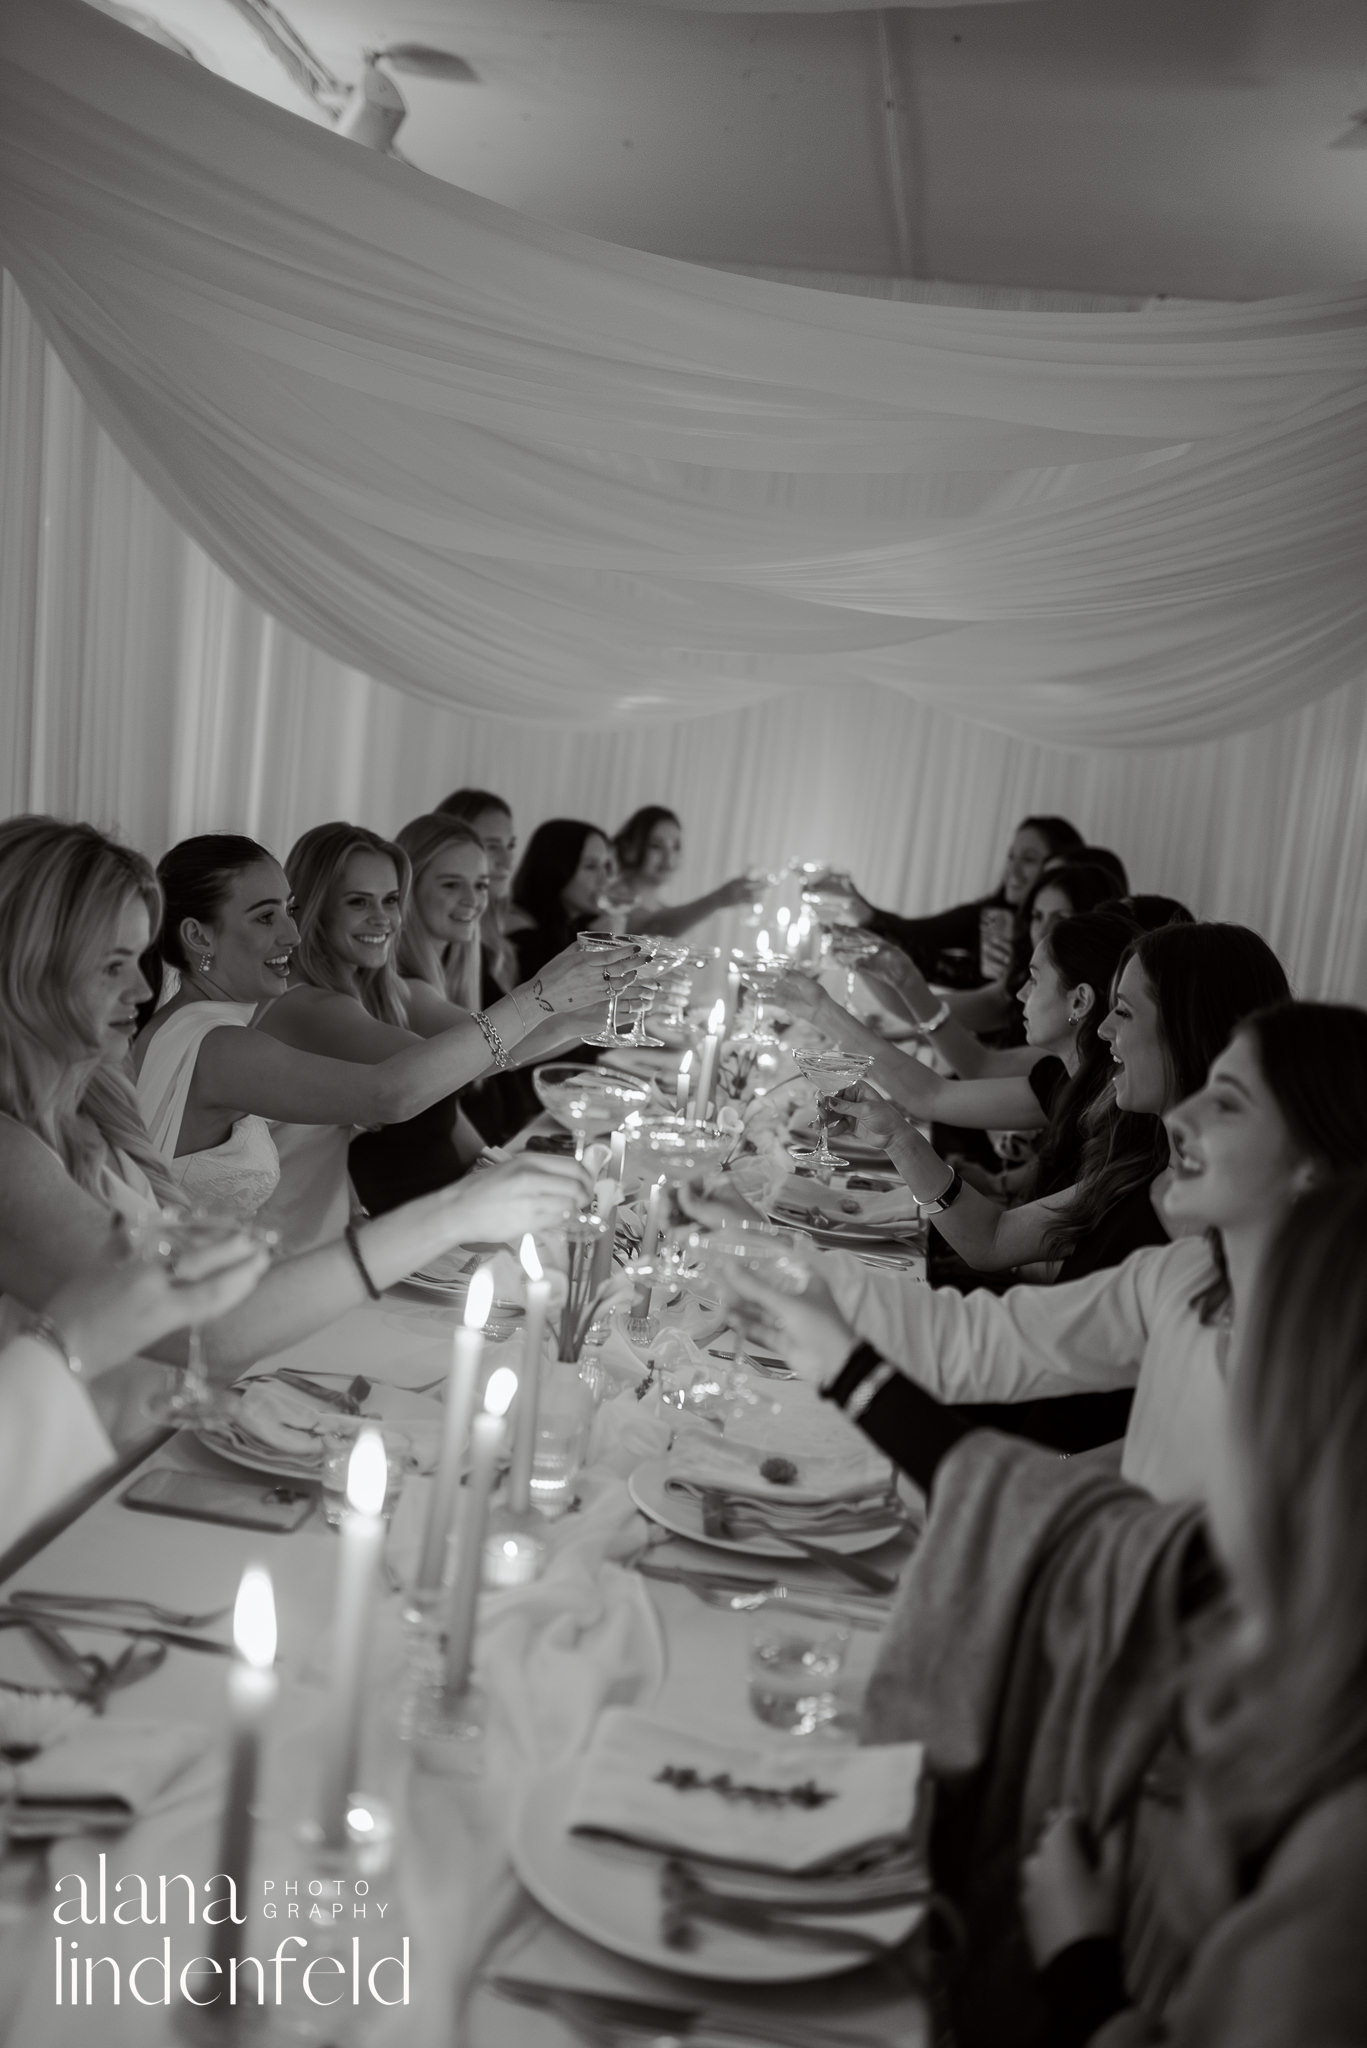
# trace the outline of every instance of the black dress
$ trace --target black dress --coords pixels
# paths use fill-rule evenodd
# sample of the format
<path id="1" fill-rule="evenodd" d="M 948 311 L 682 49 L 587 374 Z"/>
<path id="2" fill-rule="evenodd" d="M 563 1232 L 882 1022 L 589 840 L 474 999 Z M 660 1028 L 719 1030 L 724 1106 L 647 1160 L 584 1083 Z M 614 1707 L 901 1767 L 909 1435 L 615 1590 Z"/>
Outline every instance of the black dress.
<path id="1" fill-rule="evenodd" d="M 502 1145 L 512 1140 L 541 1109 L 527 1067 L 490 1071 L 462 1092 L 462 1108 L 487 1145 Z M 508 992 L 494 979 L 489 951 L 481 950 L 480 1005 L 486 1012 Z"/>
<path id="2" fill-rule="evenodd" d="M 459 1091 L 442 1099 L 408 1120 L 367 1131 L 352 1140 L 348 1155 L 349 1173 L 360 1202 L 371 1216 L 381 1215 L 421 1195 L 431 1193 L 461 1177 L 464 1171 L 454 1145 L 452 1132 L 460 1099 Z"/>
<path id="3" fill-rule="evenodd" d="M 887 939 L 906 952 L 927 979 L 939 985 L 960 990 L 981 987 L 984 981 L 980 966 L 980 915 L 983 909 L 1004 907 L 1005 897 L 999 892 L 922 918 L 905 918 L 889 911 L 875 909 L 866 929 Z"/>

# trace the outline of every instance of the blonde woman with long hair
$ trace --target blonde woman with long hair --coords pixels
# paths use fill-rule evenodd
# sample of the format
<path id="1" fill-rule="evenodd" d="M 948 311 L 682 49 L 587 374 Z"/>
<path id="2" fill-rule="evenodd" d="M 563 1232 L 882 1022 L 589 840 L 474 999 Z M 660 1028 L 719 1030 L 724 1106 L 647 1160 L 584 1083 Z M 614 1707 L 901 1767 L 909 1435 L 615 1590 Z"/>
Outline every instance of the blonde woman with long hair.
<path id="1" fill-rule="evenodd" d="M 398 941 L 411 886 L 411 866 L 404 848 L 361 827 L 341 822 L 314 827 L 297 841 L 286 862 L 300 936 L 287 995 L 264 1017 L 262 1028 L 299 1050 L 328 1058 L 389 1063 L 409 1048 L 430 1047 L 461 1035 L 477 1056 L 453 1074 L 447 1088 L 409 1115 L 355 1118 L 371 1128 L 350 1142 L 350 1174 L 356 1194 L 369 1213 L 379 1214 L 458 1176 L 484 1147 L 484 1136 L 459 1112 L 458 1091 L 488 1069 L 496 1040 L 507 1063 L 529 1043 L 542 1050 L 547 1032 L 528 1021 L 543 1016 L 560 1044 L 567 1029 L 578 1037 L 589 998 L 602 999 L 603 969 L 569 949 L 537 975 L 474 1017 L 422 978 L 403 978 L 397 963 Z M 287 1194 L 296 1133 L 278 1132 Z M 625 949 L 610 971 L 620 979 L 630 955 Z M 554 1018 L 565 1007 L 575 1010 L 569 1025 Z M 477 1057 L 487 1024 L 494 1034 Z"/>
<path id="2" fill-rule="evenodd" d="M 127 1253 L 130 1228 L 181 1196 L 164 1155 L 159 1156 L 141 1122 L 128 1068 L 138 1010 L 152 995 L 141 964 L 157 932 L 162 902 L 147 861 L 90 826 L 25 816 L 0 825 L 0 1280 L 9 1328 L 50 1301 L 74 1276 Z M 298 1341 L 464 1238 L 501 1238 L 555 1225 L 579 1187 L 571 1162 L 541 1160 L 500 1169 L 353 1229 L 344 1240 L 273 1266 L 250 1297 L 204 1332 L 209 1366 L 220 1377 Z M 121 1389 L 113 1372 L 92 1382 L 106 1417 Z M 154 1348 L 158 1358 L 184 1359 L 183 1340 L 168 1338 Z M 254 1032 L 223 1030 L 224 1039 L 256 1037 Z"/>
<path id="3" fill-rule="evenodd" d="M 483 953 L 483 1001 L 492 1000 L 491 991 L 512 989 L 520 978 L 516 953 L 507 930 L 511 911 L 511 888 L 519 845 L 510 804 L 493 792 L 476 787 L 464 786 L 450 793 L 436 808 L 435 814 L 454 819 L 474 831 L 488 857 L 488 902 L 481 920 L 480 940 Z"/>
<path id="4" fill-rule="evenodd" d="M 471 1009 L 497 1001 L 502 985 L 486 941 L 493 862 L 476 827 L 441 812 L 416 818 L 400 830 L 396 840 L 412 863 L 413 881 L 399 942 L 399 967 L 412 993 L 418 985 L 432 990 L 460 1008 Z M 525 1065 L 561 1050 L 566 1035 L 552 1025 L 520 1045 L 513 1070 L 488 1072 L 467 1089 L 462 1107 L 485 1142 L 498 1146 L 516 1134 L 540 1108 Z M 515 970 L 515 955 L 507 948 Z"/>

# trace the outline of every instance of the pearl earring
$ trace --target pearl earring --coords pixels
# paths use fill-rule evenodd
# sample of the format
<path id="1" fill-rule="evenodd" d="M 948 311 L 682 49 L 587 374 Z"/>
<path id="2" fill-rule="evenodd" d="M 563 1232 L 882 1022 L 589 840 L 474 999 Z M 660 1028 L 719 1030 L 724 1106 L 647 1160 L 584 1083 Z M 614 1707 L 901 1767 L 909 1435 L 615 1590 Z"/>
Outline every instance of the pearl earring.
<path id="1" fill-rule="evenodd" d="M 203 974 L 207 974 L 212 966 L 213 962 L 213 956 L 212 952 L 206 952 L 201 958 L 199 964 L 199 971 Z"/>

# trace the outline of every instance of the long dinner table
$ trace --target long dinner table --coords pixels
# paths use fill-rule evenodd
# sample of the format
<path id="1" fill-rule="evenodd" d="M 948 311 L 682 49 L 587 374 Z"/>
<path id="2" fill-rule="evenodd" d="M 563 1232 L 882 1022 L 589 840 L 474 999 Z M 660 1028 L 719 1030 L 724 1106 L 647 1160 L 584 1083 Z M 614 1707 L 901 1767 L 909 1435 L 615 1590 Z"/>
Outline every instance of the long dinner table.
<path id="1" fill-rule="evenodd" d="M 168 1751 L 184 1736 L 189 1760 L 119 1831 L 9 1846 L 0 1883 L 0 2029 L 17 2048 L 155 2048 L 180 2039 L 404 2044 L 411 2048 L 536 2048 L 691 2039 L 701 2048 L 743 2048 L 748 2040 L 919 2044 L 929 2039 L 927 2011 L 905 1956 L 795 1983 L 719 1984 L 608 1949 L 545 1912 L 518 1881 L 509 1853 L 514 1827 L 533 1825 L 543 1776 L 581 1750 L 609 1705 L 636 1705 L 684 1728 L 749 1743 L 765 1735 L 746 1703 L 747 1614 L 704 1603 L 686 1574 L 718 1564 L 720 1554 L 651 1526 L 635 1507 L 624 1483 L 635 1462 L 664 1446 L 672 1416 L 629 1386 L 600 1406 L 576 1510 L 547 1527 L 552 1561 L 534 1584 L 482 1594 L 475 1671 L 489 1701 L 481 1770 L 454 1775 L 401 1725 L 412 1641 L 404 1594 L 432 1480 L 411 1474 L 391 1521 L 382 1593 L 368 1640 L 361 1783 L 394 1827 L 389 1868 L 379 1847 L 365 1893 L 346 1897 L 341 1916 L 382 1993 L 407 2001 L 308 2008 L 299 2032 L 268 2011 L 272 2031 L 245 2018 L 215 2030 L 177 1995 L 163 2003 L 161 1963 L 145 1964 L 138 1980 L 152 2000 L 129 1997 L 128 1965 L 169 1948 L 175 1970 L 208 1939 L 172 1905 L 165 1924 L 155 1918 L 158 1880 L 213 1871 L 230 1736 L 228 1656 L 172 1645 L 157 1669 L 108 1698 L 108 1721 L 141 1723 Z M 208 1620 L 196 1633 L 227 1645 L 229 1608 L 248 1562 L 269 1567 L 278 1608 L 280 1693 L 266 1723 L 244 1948 L 271 1956 L 284 1936 L 320 1928 L 306 1823 L 317 1808 L 320 1733 L 330 1710 L 330 1637 L 340 1541 L 318 1506 L 290 1533 L 266 1533 L 130 1510 L 126 1472 L 13 1574 L 1 1590 L 134 1597 Z M 400 1287 L 263 1365 L 417 1390 L 442 1380 L 456 1314 Z M 834 1725 L 805 1741 L 815 1756 L 854 1737 L 860 1695 L 877 1650 L 877 1627 L 854 1627 Z M 187 1430 L 154 1445 L 141 1467 L 242 1477 Z M 747 1576 L 841 1595 L 856 1590 L 828 1566 L 721 1558 Z M 61 1963 L 98 1956 L 119 1962 L 124 1996 L 116 2008 L 100 1992 L 114 1972 L 96 1968 L 93 2004 Z M 153 1919 L 114 1915 L 117 1878 L 147 1881 Z M 104 1870 L 105 1919 L 54 1921 L 58 1900 L 96 1897 Z M 895 1574 L 910 1551 L 902 1536 L 870 1556 Z M 809 1388 L 763 1380 L 763 1397 L 813 1401 Z M 641 1574 L 640 1560 L 681 1570 L 679 1580 Z M 142 1897 L 130 1880 L 117 1902 Z"/>

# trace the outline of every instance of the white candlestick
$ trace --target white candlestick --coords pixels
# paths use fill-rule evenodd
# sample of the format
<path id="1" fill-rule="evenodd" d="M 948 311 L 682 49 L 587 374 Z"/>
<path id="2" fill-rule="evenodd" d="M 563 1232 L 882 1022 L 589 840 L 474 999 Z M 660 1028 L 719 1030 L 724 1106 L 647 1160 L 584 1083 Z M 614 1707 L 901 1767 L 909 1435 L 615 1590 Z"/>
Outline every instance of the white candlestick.
<path id="1" fill-rule="evenodd" d="M 482 1266 L 473 1274 L 468 1292 L 463 1326 L 455 1332 L 445 1395 L 444 1431 L 437 1470 L 433 1479 L 417 1581 L 418 1591 L 435 1592 L 443 1582 L 450 1529 L 460 1470 L 475 1406 L 477 1377 L 484 1346 L 484 1329 L 494 1289 L 490 1267 Z"/>
<path id="2" fill-rule="evenodd" d="M 619 1128 L 611 1134 L 608 1177 L 619 1185 L 624 1180 L 627 1139 L 626 1128 Z"/>
<path id="3" fill-rule="evenodd" d="M 457 1572 L 452 1594 L 447 1644 L 446 1689 L 449 1696 L 460 1693 L 468 1683 L 473 1651 L 477 1603 L 481 1583 L 488 1510 L 504 1435 L 503 1415 L 516 1387 L 515 1375 L 503 1367 L 492 1376 L 485 1400 L 491 1405 L 475 1417 L 471 1435 L 471 1470 L 461 1498 L 457 1537 Z M 506 1389 L 495 1384 L 506 1378 Z"/>
<path id="4" fill-rule="evenodd" d="M 345 1846 L 347 1838 L 347 1815 L 354 1790 L 360 1749 L 364 1670 L 370 1650 L 370 1619 L 384 1534 L 382 1511 L 388 1472 L 382 1439 L 375 1430 L 363 1430 L 351 1455 L 347 1486 L 348 1511 L 344 1514 L 335 1611 L 330 1718 L 325 1730 L 320 1817 L 324 1844 L 335 1849 Z"/>
<path id="5" fill-rule="evenodd" d="M 508 1491 L 508 1506 L 513 1513 L 526 1513 L 530 1507 L 530 1481 L 534 1455 L 545 1320 L 550 1291 L 549 1283 L 543 1278 L 532 1238 L 524 1236 L 521 1249 L 522 1264 L 528 1274 L 522 1367 L 514 1425 L 514 1440 Z"/>
<path id="6" fill-rule="evenodd" d="M 251 1811 L 257 1785 L 262 1729 L 279 1687 L 273 1667 L 276 1647 L 276 1620 L 270 1576 L 261 1566 L 249 1566 L 243 1574 L 236 1601 L 233 1630 L 237 1656 L 229 1671 L 227 1683 L 230 1726 L 230 1756 L 228 1782 L 221 1819 L 217 1870 L 231 1879 L 240 1908 L 248 1895 L 254 1823 Z M 229 1917 L 215 1927 L 212 1946 L 215 1959 L 226 1973 L 228 1962 L 239 1954 L 239 1930 Z"/>
<path id="7" fill-rule="evenodd" d="M 690 1081 L 694 1053 L 689 1048 L 684 1054 L 679 1067 L 676 1097 L 676 1113 L 681 1117 L 685 1115 L 689 1107 Z"/>
<path id="8" fill-rule="evenodd" d="M 722 1039 L 725 1017 L 725 1004 L 719 1000 L 713 1007 L 708 1019 L 708 1032 L 703 1044 L 699 1070 L 698 1086 L 695 1098 L 695 1114 L 690 1120 L 707 1122 Z"/>
<path id="9" fill-rule="evenodd" d="M 620 1182 L 599 1181 L 596 1188 L 598 1215 L 604 1227 L 603 1232 L 595 1244 L 590 1274 L 590 1286 L 595 1291 L 606 1285 L 612 1275 L 617 1209 L 621 1193 Z"/>
<path id="10" fill-rule="evenodd" d="M 654 1260 L 666 1214 L 667 1186 L 662 1176 L 650 1189 L 640 1251 L 640 1262 L 646 1263 Z M 652 1290 L 648 1283 L 642 1283 L 637 1289 L 632 1306 L 633 1317 L 642 1318 L 650 1314 Z"/>
<path id="11" fill-rule="evenodd" d="M 741 979 L 739 965 L 733 960 L 727 969 L 725 1004 L 725 1019 L 728 1029 L 734 1025 L 739 1006 Z"/>

